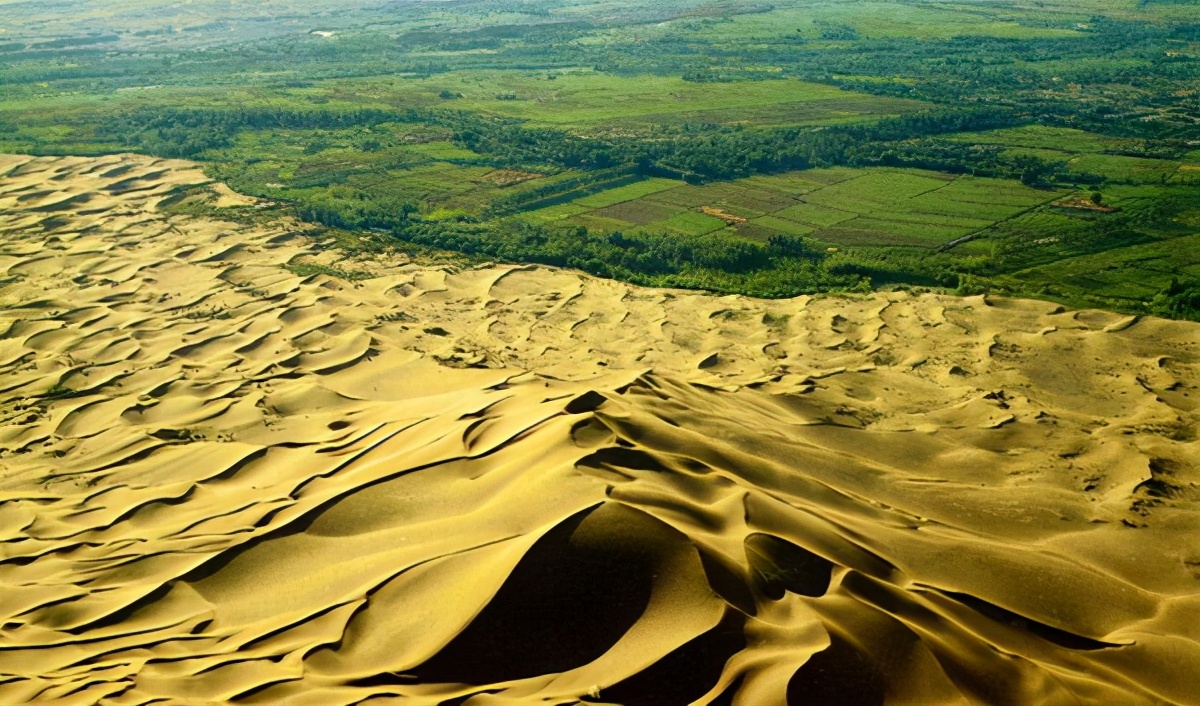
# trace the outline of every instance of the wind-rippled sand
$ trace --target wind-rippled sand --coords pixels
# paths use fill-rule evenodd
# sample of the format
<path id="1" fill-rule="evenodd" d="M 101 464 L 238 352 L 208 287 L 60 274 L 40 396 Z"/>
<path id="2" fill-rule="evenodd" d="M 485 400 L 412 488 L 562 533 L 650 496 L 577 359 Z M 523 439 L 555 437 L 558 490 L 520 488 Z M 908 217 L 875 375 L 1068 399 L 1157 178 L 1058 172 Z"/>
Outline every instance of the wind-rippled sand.
<path id="1" fill-rule="evenodd" d="M 282 266 L 300 256 L 323 257 L 290 221 L 254 227 L 157 211 L 176 187 L 206 181 L 193 164 L 119 156 L 96 159 L 0 159 L 0 703 L 554 704 L 591 703 L 642 705 L 1200 704 L 1200 448 L 1197 443 L 1200 325 L 1062 310 L 1043 302 L 903 294 L 767 301 L 643 289 L 538 266 L 453 270 L 403 261 L 362 264 L 383 274 L 363 282 L 292 274 Z"/>

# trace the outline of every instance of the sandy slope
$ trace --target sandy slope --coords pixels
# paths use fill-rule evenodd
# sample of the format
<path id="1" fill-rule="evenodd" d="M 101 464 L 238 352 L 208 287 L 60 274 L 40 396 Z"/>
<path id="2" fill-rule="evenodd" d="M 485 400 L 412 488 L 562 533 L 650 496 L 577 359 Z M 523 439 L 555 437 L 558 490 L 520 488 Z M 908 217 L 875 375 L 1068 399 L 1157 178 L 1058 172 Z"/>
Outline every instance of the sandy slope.
<path id="1" fill-rule="evenodd" d="M 205 181 L 191 165 L 124 156 L 93 160 L 0 158 L 0 703 L 514 704 L 591 702 L 629 704 L 1200 704 L 1200 564 L 1199 325 L 1061 310 L 1048 303 L 900 294 L 771 302 L 648 290 L 538 267 L 449 271 L 396 261 L 368 282 L 294 276 L 281 266 L 312 248 L 286 221 L 264 229 L 161 215 L 155 207 L 175 186 Z"/>

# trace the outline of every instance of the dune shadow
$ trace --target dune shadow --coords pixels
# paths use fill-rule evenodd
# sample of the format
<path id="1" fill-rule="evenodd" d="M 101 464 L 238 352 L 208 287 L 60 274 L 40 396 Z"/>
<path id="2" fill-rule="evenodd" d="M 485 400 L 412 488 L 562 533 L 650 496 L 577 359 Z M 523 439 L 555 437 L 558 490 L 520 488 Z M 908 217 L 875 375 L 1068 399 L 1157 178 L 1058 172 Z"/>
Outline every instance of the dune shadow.
<path id="1" fill-rule="evenodd" d="M 665 656 L 646 669 L 604 690 L 601 695 L 604 702 L 621 704 L 625 706 L 662 706 L 670 704 L 689 704 L 703 696 L 717 683 L 727 661 L 746 647 L 744 628 L 745 618 L 735 611 L 728 611 L 720 623 L 713 629 L 698 636 Z"/>
<path id="2" fill-rule="evenodd" d="M 607 652 L 639 619 L 647 607 L 661 560 L 661 541 L 670 528 L 643 513 L 613 504 L 606 504 L 577 514 L 546 533 L 517 565 L 491 602 L 475 620 L 434 657 L 410 672 L 421 682 L 488 684 L 565 671 L 588 664 Z"/>
<path id="3" fill-rule="evenodd" d="M 787 687 L 787 706 L 883 706 L 886 698 L 885 682 L 878 669 L 864 653 L 836 633 L 830 632 L 831 642 L 829 647 L 811 657 L 792 677 Z"/>
<path id="4" fill-rule="evenodd" d="M 766 595 L 776 600 L 781 599 L 787 591 L 809 597 L 821 597 L 828 591 L 834 566 L 832 562 L 810 551 L 774 535 L 756 533 L 747 537 L 744 545 L 748 562 Z"/>

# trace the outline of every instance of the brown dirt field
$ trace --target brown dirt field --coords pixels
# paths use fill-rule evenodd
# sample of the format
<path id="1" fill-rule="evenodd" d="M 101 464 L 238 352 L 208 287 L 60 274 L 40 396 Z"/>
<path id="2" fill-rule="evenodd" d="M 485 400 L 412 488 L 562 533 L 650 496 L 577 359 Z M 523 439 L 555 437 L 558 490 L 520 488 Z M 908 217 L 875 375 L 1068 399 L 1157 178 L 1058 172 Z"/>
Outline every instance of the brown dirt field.
<path id="1" fill-rule="evenodd" d="M 1092 211 L 1102 213 L 1113 213 L 1119 209 L 1107 205 L 1094 203 L 1089 198 L 1081 196 L 1073 196 L 1055 201 L 1051 205 L 1062 208 Z"/>
<path id="2" fill-rule="evenodd" d="M 514 185 L 542 177 L 543 175 L 535 173 L 524 172 L 513 170 L 497 170 L 484 175 L 482 179 L 502 187 Z"/>
<path id="3" fill-rule="evenodd" d="M 703 206 L 699 208 L 700 212 L 720 219 L 731 225 L 747 223 L 748 219 L 730 214 L 719 208 L 708 206 Z"/>

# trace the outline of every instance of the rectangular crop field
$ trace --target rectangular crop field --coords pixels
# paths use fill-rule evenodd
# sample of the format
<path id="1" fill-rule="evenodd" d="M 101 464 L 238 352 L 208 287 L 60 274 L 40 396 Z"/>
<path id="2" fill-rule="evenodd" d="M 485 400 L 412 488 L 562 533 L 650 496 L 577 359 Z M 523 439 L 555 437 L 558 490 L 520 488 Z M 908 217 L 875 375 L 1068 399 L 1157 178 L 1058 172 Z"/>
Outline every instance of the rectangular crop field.
<path id="1" fill-rule="evenodd" d="M 1088 154 L 1071 160 L 1068 165 L 1075 171 L 1101 175 L 1111 180 L 1121 182 L 1155 184 L 1165 183 L 1172 180 L 1181 166 L 1178 162 L 1118 155 Z"/>
<path id="2" fill-rule="evenodd" d="M 578 199 L 575 203 L 591 208 L 601 208 L 640 198 L 679 186 L 679 182 L 667 179 L 654 178 L 611 189 L 589 196 Z"/>
<path id="3" fill-rule="evenodd" d="M 774 234 L 810 236 L 828 245 L 934 247 L 979 231 L 1062 196 L 1065 192 L 1040 191 L 1013 181 L 952 175 L 920 170 L 882 168 L 856 169 L 843 168 L 800 172 L 691 186 L 666 179 L 650 180 L 597 193 L 559 206 L 530 212 L 522 217 L 541 220 L 558 219 L 570 223 L 613 230 L 643 230 L 697 235 L 725 229 L 764 241 Z"/>
<path id="4" fill-rule="evenodd" d="M 721 219 L 701 213 L 686 211 L 665 220 L 649 224 L 647 229 L 654 230 L 667 230 L 689 235 L 700 235 L 716 231 L 725 227 L 726 223 Z"/>
<path id="5" fill-rule="evenodd" d="M 592 215 L 617 219 L 637 225 L 644 225 L 656 221 L 665 220 L 681 212 L 685 212 L 686 208 L 657 203 L 644 198 L 620 203 L 593 211 Z M 577 204 L 587 200 L 582 198 Z"/>
<path id="6" fill-rule="evenodd" d="M 1068 301 L 1104 305 L 1110 299 L 1137 301 L 1149 299 L 1168 286 L 1173 278 L 1187 279 L 1200 276 L 1200 234 L 1110 250 L 1104 252 L 1065 259 L 1016 273 L 1014 278 L 1037 285 L 1048 283 L 1050 294 Z"/>
<path id="7" fill-rule="evenodd" d="M 842 210 L 810 203 L 801 203 L 772 214 L 780 218 L 817 227 L 828 227 L 857 217 L 857 212 Z"/>
<path id="8" fill-rule="evenodd" d="M 587 207 L 573 203 L 566 203 L 545 207 L 524 213 L 523 217 L 533 220 L 546 221 L 553 221 L 560 220 L 564 218 L 589 212 Z"/>
<path id="9" fill-rule="evenodd" d="M 750 221 L 751 224 L 777 233 L 802 236 L 813 234 L 814 228 L 805 225 L 773 216 L 768 215 Z"/>

